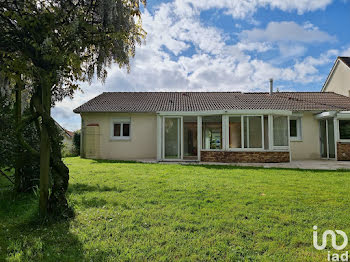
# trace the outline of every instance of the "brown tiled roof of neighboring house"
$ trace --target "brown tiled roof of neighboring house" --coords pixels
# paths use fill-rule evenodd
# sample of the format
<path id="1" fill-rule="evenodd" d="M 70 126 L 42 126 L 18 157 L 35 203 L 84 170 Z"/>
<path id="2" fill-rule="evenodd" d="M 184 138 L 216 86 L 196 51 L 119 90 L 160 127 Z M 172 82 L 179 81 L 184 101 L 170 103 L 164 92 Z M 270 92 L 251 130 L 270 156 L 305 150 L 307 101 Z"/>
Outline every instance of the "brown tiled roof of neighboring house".
<path id="1" fill-rule="evenodd" d="M 303 111 L 339 111 L 350 110 L 350 98 L 330 92 L 276 92 L 271 95 L 268 93 L 252 93 L 230 92 L 105 92 L 75 109 L 74 113 L 95 112 L 148 112 L 171 111 L 201 111 L 224 110 L 256 110 L 263 109 L 280 110 Z"/>
<path id="2" fill-rule="evenodd" d="M 64 128 L 56 121 L 55 120 L 56 125 L 60 128 L 62 132 L 71 138 L 73 138 L 74 134 L 75 133 Z"/>
<path id="3" fill-rule="evenodd" d="M 75 136 L 74 135 L 74 132 L 70 131 L 66 129 L 64 129 L 67 134 L 71 137 Z"/>

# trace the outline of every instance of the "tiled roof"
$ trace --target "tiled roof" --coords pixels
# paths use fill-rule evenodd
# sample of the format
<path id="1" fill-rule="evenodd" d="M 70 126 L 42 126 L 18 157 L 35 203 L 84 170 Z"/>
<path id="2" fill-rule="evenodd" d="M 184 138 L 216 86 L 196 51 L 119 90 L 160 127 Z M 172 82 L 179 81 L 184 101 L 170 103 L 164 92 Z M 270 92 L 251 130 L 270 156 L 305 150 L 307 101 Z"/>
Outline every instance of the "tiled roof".
<path id="1" fill-rule="evenodd" d="M 68 136 L 73 137 L 74 136 L 74 132 L 70 131 L 66 129 L 64 129 L 65 131 L 68 135 Z"/>
<path id="2" fill-rule="evenodd" d="M 71 138 L 74 136 L 74 132 L 70 131 L 69 131 L 61 126 L 58 122 L 54 120 L 56 124 L 57 127 L 60 128 L 63 134 L 65 133 L 67 135 Z"/>
<path id="3" fill-rule="evenodd" d="M 147 112 L 170 111 L 199 111 L 222 110 L 237 110 L 241 109 L 246 110 L 251 109 L 255 110 L 262 109 L 301 111 L 334 110 L 350 110 L 350 98 L 329 92 L 276 92 L 271 95 L 268 93 L 251 93 L 229 92 L 105 92 L 82 105 L 74 110 L 75 113 L 90 112 Z"/>
<path id="4" fill-rule="evenodd" d="M 350 67 L 350 57 L 337 57 L 342 61 L 349 67 Z"/>

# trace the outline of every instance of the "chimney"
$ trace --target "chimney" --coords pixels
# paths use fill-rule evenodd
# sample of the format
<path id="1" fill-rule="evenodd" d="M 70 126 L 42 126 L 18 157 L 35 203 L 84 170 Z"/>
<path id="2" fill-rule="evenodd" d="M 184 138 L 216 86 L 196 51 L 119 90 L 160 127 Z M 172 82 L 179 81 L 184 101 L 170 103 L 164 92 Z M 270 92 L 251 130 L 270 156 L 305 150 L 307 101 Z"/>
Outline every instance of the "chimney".
<path id="1" fill-rule="evenodd" d="M 270 80 L 270 89 L 269 94 L 272 95 L 273 93 L 273 78 L 270 78 L 269 82 Z"/>

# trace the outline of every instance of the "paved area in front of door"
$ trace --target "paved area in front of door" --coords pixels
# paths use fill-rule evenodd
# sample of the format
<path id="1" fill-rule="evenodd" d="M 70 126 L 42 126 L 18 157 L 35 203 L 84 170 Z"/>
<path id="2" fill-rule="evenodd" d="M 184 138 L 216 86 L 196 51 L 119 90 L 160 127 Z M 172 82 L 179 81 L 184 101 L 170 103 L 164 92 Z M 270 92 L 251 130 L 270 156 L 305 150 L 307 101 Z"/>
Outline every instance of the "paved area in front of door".
<path id="1" fill-rule="evenodd" d="M 200 164 L 209 164 L 214 165 L 212 164 L 221 165 L 245 166 L 261 167 L 268 168 L 284 168 L 305 169 L 328 170 L 349 169 L 350 171 L 350 161 L 345 161 L 325 160 L 297 160 L 287 163 L 228 163 L 230 164 L 222 163 L 212 163 L 200 162 Z"/>
<path id="2" fill-rule="evenodd" d="M 217 165 L 238 166 L 246 166 L 270 168 L 280 168 L 303 169 L 327 170 L 350 169 L 350 161 L 321 160 L 297 160 L 287 163 L 229 163 L 209 162 L 187 161 L 163 161 L 158 163 L 163 164 L 167 164 L 200 165 Z M 141 159 L 136 162 L 149 163 L 157 163 L 157 160 L 143 160 Z"/>

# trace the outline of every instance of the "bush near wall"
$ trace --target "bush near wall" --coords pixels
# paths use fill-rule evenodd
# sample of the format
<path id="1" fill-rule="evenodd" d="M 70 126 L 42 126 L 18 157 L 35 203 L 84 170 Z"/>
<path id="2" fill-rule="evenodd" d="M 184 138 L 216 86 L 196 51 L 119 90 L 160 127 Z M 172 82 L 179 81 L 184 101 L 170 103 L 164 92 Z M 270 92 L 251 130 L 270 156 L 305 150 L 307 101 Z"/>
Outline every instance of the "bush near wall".
<path id="1" fill-rule="evenodd" d="M 73 140 L 73 144 L 74 150 L 76 155 L 79 156 L 80 154 L 80 143 L 81 135 L 80 130 L 74 132 Z"/>

